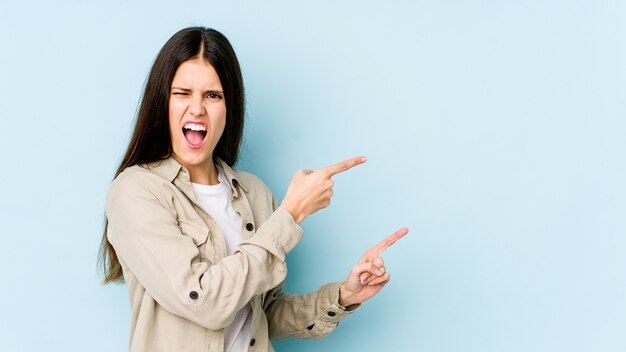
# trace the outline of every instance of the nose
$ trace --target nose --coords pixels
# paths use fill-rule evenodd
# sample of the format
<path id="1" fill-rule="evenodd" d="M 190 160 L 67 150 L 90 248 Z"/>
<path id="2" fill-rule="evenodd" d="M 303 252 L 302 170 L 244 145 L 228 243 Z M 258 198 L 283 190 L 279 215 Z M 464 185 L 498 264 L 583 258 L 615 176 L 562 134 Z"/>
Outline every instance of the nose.
<path id="1" fill-rule="evenodd" d="M 198 96 L 196 95 L 194 96 L 193 96 L 190 102 L 189 111 L 192 115 L 197 116 L 201 116 L 205 114 L 206 110 L 204 106 L 204 100 L 202 96 Z"/>

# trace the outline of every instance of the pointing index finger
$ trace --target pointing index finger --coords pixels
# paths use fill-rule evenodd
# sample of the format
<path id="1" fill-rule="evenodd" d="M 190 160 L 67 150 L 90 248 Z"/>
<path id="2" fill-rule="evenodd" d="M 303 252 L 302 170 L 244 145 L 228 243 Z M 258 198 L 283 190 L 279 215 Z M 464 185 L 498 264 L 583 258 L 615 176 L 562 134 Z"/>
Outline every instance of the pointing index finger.
<path id="1" fill-rule="evenodd" d="M 408 233 L 408 228 L 403 228 L 398 230 L 373 247 L 368 250 L 369 254 L 375 257 L 377 256 L 397 241 Z"/>
<path id="2" fill-rule="evenodd" d="M 333 176 L 337 174 L 348 170 L 353 167 L 363 163 L 367 160 L 365 157 L 361 156 L 357 157 L 343 161 L 339 163 L 323 168 L 330 173 L 330 176 Z"/>

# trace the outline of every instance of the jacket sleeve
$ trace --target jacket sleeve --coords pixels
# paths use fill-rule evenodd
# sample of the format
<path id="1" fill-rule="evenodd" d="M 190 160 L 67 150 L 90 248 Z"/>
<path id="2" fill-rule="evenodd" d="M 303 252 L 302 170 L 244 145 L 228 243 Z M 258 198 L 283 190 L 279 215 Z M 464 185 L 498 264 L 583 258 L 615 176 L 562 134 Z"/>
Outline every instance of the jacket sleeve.
<path id="1" fill-rule="evenodd" d="M 278 340 L 289 337 L 321 339 L 335 329 L 341 320 L 355 311 L 360 305 L 355 305 L 344 308 L 338 304 L 341 281 L 324 285 L 310 293 L 301 295 L 293 294 L 286 294 L 282 292 L 282 284 L 268 293 L 264 307 L 268 318 L 270 340 Z"/>
<path id="2" fill-rule="evenodd" d="M 340 320 L 354 312 L 361 304 L 356 304 L 346 308 L 339 306 L 339 293 L 341 282 L 329 283 L 308 294 L 287 294 L 282 292 L 284 281 L 265 295 L 264 309 L 268 318 L 269 334 L 271 340 L 279 340 L 289 337 L 321 339 L 335 329 L 338 325 Z M 277 209 L 277 202 L 274 197 L 274 209 Z"/>
<path id="3" fill-rule="evenodd" d="M 120 260 L 134 275 L 156 301 L 171 313 L 181 316 L 211 330 L 218 330 L 232 322 L 236 313 L 256 295 L 267 291 L 280 284 L 286 276 L 285 256 L 302 238 L 303 232 L 287 211 L 278 208 L 258 229 L 253 237 L 241 242 L 236 253 L 212 265 L 200 260 L 201 256 L 197 245 L 191 237 L 183 235 L 179 226 L 176 212 L 169 206 L 167 197 L 132 178 L 114 181 L 107 195 L 106 212 L 108 221 L 107 236 Z"/>

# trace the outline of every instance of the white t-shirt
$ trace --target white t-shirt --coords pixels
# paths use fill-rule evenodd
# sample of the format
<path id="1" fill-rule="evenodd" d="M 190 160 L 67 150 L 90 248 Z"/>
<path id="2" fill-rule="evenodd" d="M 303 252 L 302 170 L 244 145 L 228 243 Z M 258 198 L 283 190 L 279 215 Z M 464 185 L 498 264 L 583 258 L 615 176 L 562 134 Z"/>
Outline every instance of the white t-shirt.
<path id="1" fill-rule="evenodd" d="M 243 239 L 241 231 L 241 218 L 240 214 L 236 212 L 232 206 L 232 191 L 221 168 L 217 167 L 219 174 L 219 184 L 215 185 L 205 185 L 192 183 L 194 193 L 203 210 L 207 212 L 215 221 L 218 225 L 224 236 L 228 255 L 232 255 L 234 250 Z M 249 303 L 237 313 L 233 322 L 224 328 L 224 352 L 239 352 L 248 351 L 250 340 L 252 317 L 251 310 L 251 306 Z"/>

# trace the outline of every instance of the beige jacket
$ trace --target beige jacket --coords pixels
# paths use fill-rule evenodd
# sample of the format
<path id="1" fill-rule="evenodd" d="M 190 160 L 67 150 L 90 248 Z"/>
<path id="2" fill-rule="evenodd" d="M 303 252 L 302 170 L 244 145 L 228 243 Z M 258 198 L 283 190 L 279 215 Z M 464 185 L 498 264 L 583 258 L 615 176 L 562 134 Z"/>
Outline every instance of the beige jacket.
<path id="1" fill-rule="evenodd" d="M 194 195 L 188 170 L 171 157 L 160 162 L 127 168 L 113 182 L 107 194 L 106 211 L 108 221 L 107 236 L 118 256 L 129 291 L 132 310 L 130 341 L 130 351 L 201 351 L 222 352 L 224 348 L 223 328 L 230 323 L 241 308 L 250 301 L 253 313 L 253 324 L 249 351 L 274 351 L 269 340 L 293 336 L 301 338 L 321 338 L 334 329 L 342 318 L 352 312 L 338 305 L 339 283 L 328 284 L 309 294 L 303 295 L 284 294 L 281 290 L 287 273 L 285 257 L 302 238 L 303 232 L 287 211 L 277 207 L 277 201 L 260 179 L 251 174 L 233 170 L 223 162 L 219 161 L 232 188 L 234 209 L 241 214 L 243 239 L 233 255 L 227 257 L 225 241 L 217 225 L 209 215 L 201 209 Z"/>

